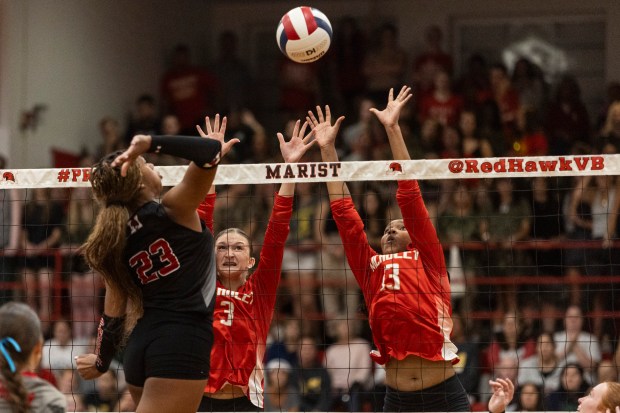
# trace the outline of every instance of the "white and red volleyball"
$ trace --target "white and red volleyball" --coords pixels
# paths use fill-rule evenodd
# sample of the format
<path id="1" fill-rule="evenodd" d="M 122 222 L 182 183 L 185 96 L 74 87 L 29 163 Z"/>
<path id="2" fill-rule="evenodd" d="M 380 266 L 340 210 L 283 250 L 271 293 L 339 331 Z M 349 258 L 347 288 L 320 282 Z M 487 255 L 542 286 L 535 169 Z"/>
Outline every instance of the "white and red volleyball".
<path id="1" fill-rule="evenodd" d="M 288 11 L 281 19 L 277 29 L 276 36 L 277 42 L 280 49 L 287 57 L 296 62 L 301 63 L 308 63 L 316 61 L 324 55 L 330 47 L 332 35 L 332 27 L 326 15 L 317 9 L 305 6 L 301 6 Z"/>

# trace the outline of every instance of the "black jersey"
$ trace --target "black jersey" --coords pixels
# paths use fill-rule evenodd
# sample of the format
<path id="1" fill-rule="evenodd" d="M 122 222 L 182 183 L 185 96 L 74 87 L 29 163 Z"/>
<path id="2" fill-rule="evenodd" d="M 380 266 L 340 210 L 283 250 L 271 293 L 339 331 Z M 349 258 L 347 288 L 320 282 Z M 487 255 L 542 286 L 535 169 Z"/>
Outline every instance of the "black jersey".
<path id="1" fill-rule="evenodd" d="M 174 312 L 191 313 L 202 316 L 207 316 L 211 313 L 209 308 L 214 296 L 216 273 L 213 236 L 210 230 L 203 225 L 202 232 L 197 232 L 172 221 L 161 204 L 153 201 L 141 207 L 127 222 L 127 243 L 124 254 L 125 263 L 143 295 L 143 306 L 145 310 L 154 309 Z"/>

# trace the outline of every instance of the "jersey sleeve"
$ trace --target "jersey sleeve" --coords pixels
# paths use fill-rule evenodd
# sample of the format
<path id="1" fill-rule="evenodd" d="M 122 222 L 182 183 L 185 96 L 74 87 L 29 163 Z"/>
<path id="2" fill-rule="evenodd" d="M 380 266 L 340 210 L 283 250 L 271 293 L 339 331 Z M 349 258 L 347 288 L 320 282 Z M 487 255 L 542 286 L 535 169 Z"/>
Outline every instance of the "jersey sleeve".
<path id="1" fill-rule="evenodd" d="M 213 229 L 214 223 L 213 216 L 216 197 L 215 193 L 207 194 L 204 199 L 200 204 L 197 209 L 198 214 L 200 218 L 213 234 Z"/>
<path id="2" fill-rule="evenodd" d="M 432 222 L 423 200 L 421 192 L 417 181 L 413 180 L 400 180 L 398 183 L 398 190 L 396 196 L 403 218 L 404 223 L 411 238 L 413 246 L 419 251 L 422 258 L 422 262 L 427 273 L 441 276 L 446 274 L 446 265 L 443 250 Z"/>
<path id="3" fill-rule="evenodd" d="M 342 240 L 349 266 L 360 286 L 362 286 L 369 268 L 370 260 L 376 253 L 370 246 L 364 229 L 364 225 L 362 220 L 355 208 L 352 200 L 349 196 L 331 202 L 332 213 Z"/>
<path id="4" fill-rule="evenodd" d="M 252 275 L 255 291 L 261 295 L 261 301 L 266 303 L 265 309 L 273 309 L 275 303 L 276 293 L 280 279 L 285 243 L 289 233 L 293 206 L 293 197 L 286 197 L 276 194 L 273 208 L 265 234 L 263 245 L 261 249 L 259 264 L 256 272 Z"/>

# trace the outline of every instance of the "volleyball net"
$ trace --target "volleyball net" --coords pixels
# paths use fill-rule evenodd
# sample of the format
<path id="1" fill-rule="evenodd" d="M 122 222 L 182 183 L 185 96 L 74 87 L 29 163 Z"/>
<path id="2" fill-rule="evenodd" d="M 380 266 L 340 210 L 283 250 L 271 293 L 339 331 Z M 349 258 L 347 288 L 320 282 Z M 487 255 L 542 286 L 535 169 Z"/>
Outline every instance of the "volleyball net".
<path id="1" fill-rule="evenodd" d="M 611 369 L 618 375 L 616 353 L 620 323 L 619 293 L 620 253 L 618 210 L 620 206 L 620 155 L 520 157 L 321 163 L 220 165 L 216 179 L 215 233 L 230 226 L 244 229 L 253 240 L 253 255 L 258 259 L 275 192 L 280 182 L 298 182 L 290 233 L 285 251 L 282 276 L 265 361 L 265 398 L 267 405 L 278 409 L 282 398 L 270 400 L 268 395 L 295 392 L 298 410 L 317 409 L 335 411 L 381 411 L 384 391 L 383 368 L 372 364 L 366 353 L 373 347 L 362 296 L 348 266 L 336 227 L 331 217 L 325 182 L 346 182 L 365 225 L 370 245 L 380 252 L 380 240 L 387 222 L 401 217 L 395 197 L 398 180 L 417 179 L 444 250 L 451 281 L 454 327 L 453 340 L 459 348 L 461 361 L 456 367 L 475 409 L 485 408 L 489 394 L 484 379 L 497 376 L 510 377 L 520 386 L 533 382 L 542 391 L 540 398 L 560 389 L 560 369 L 542 382 L 534 361 L 543 332 L 554 336 L 556 352 L 566 347 L 567 311 L 578 308 L 589 364 L 581 372 L 583 383 L 596 384 Z M 42 368 L 51 371 L 60 389 L 77 399 L 95 388 L 79 382 L 74 372 L 73 356 L 88 351 L 102 307 L 102 282 L 79 260 L 79 247 L 93 224 L 98 208 L 90 193 L 89 168 L 0 170 L 0 221 L 4 241 L 0 271 L 0 300 L 24 300 L 37 309 L 51 339 L 44 351 Z M 303 374 L 304 356 L 326 368 L 330 383 L 318 381 L 319 386 L 330 386 L 324 394 Z M 179 183 L 186 166 L 156 167 L 166 188 Z M 288 371 L 290 384 L 269 382 L 271 370 Z M 569 350 L 558 366 L 577 361 Z M 299 351 L 301 344 L 313 347 L 309 355 Z M 15 243 L 16 233 L 26 237 Z"/>

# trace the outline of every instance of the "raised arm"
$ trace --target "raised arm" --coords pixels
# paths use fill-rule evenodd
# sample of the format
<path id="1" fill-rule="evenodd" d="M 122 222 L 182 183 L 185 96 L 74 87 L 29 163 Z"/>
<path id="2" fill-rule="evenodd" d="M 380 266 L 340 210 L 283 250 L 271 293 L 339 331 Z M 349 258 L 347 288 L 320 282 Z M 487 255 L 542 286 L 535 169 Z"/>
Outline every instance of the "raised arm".
<path id="1" fill-rule="evenodd" d="M 369 109 L 378 119 L 383 125 L 386 131 L 394 160 L 409 160 L 411 159 L 404 141 L 400 127 L 398 123 L 401 111 L 405 104 L 410 100 L 412 96 L 410 87 L 404 86 L 395 99 L 393 89 L 390 89 L 387 106 L 384 110 L 380 111 L 375 108 Z"/>
<path id="2" fill-rule="evenodd" d="M 339 117 L 333 125 L 331 123 L 331 112 L 329 106 L 325 105 L 325 117 L 320 106 L 316 106 L 317 116 L 309 110 L 307 120 L 315 134 L 315 138 L 320 148 L 322 160 L 325 162 L 338 162 L 339 160 L 335 145 L 335 140 L 341 124 L 344 119 L 344 116 Z M 350 197 L 350 193 L 345 182 L 336 182 L 328 181 L 327 185 L 330 201 L 332 201 L 343 198 Z"/>
<path id="3" fill-rule="evenodd" d="M 311 130 L 308 134 L 304 136 L 306 130 L 308 126 L 308 122 L 305 121 L 300 131 L 300 120 L 297 120 L 291 137 L 289 141 L 286 141 L 282 133 L 277 133 L 277 137 L 279 141 L 280 150 L 283 158 L 286 163 L 295 163 L 299 161 L 306 152 L 316 141 L 313 139 L 314 131 Z M 281 185 L 279 192 L 279 196 L 294 196 L 295 182 L 286 182 Z"/>

